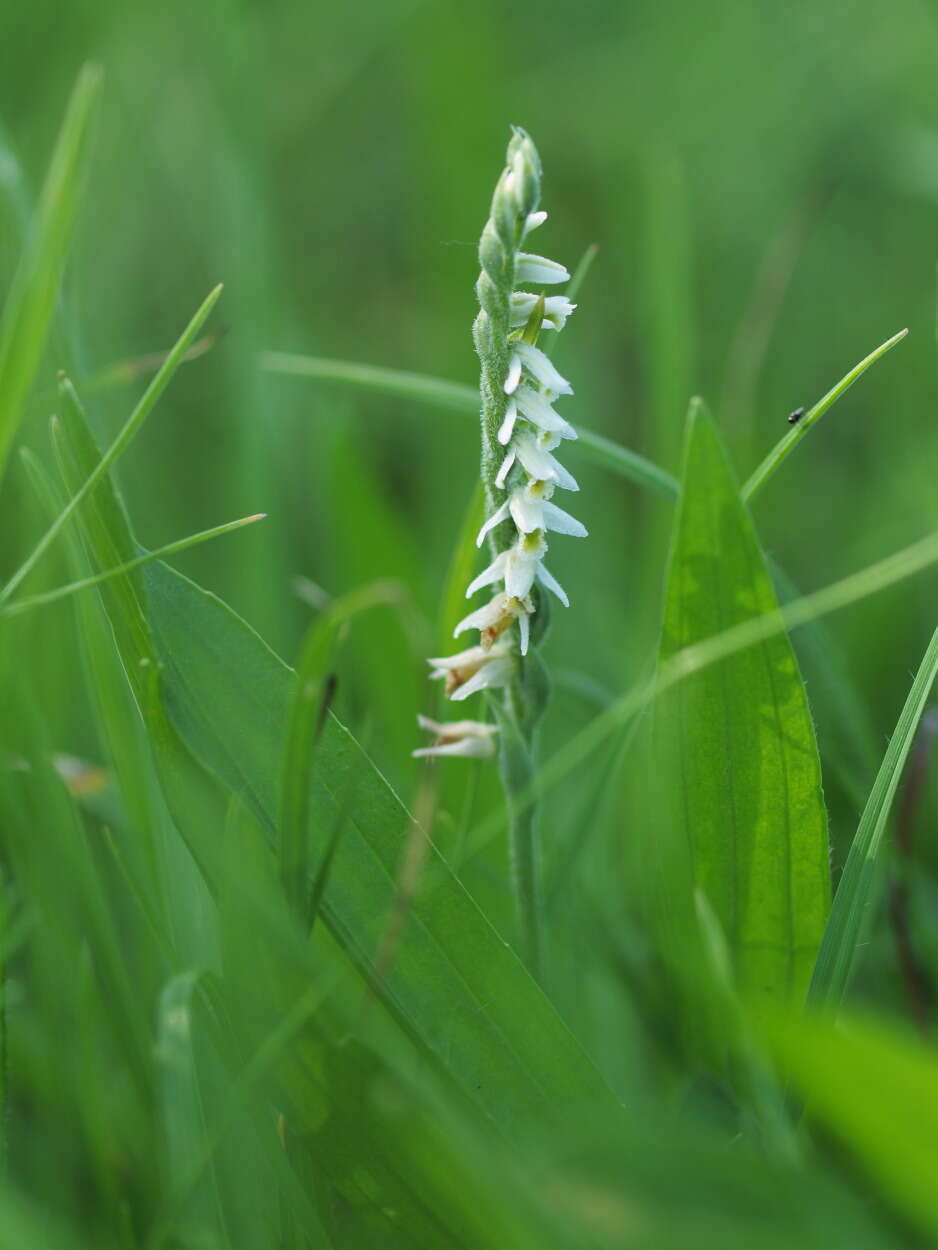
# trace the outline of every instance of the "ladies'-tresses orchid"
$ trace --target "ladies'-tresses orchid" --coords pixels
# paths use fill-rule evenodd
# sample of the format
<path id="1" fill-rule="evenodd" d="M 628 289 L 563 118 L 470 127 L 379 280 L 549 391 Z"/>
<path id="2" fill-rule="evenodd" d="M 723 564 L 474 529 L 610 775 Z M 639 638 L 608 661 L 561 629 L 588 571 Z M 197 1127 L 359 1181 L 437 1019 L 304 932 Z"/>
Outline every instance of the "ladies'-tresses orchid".
<path id="1" fill-rule="evenodd" d="M 566 296 L 527 289 L 567 282 L 570 276 L 564 265 L 526 250 L 526 237 L 545 222 L 547 213 L 539 209 L 540 161 L 531 139 L 516 129 L 509 145 L 507 165 L 498 183 L 480 245 L 481 274 L 477 286 L 481 308 L 474 327 L 475 344 L 482 364 L 483 472 L 489 515 L 478 535 L 477 546 L 488 540 L 492 561 L 468 586 L 467 598 L 488 587 L 494 592 L 488 602 L 465 617 L 454 630 L 455 636 L 478 629 L 479 643 L 453 657 L 430 660 L 434 677 L 444 678 L 446 697 L 460 702 L 479 690 L 505 687 L 509 704 L 519 688 L 519 658 L 528 655 L 539 594 L 547 590 L 568 606 L 567 594 L 545 566 L 548 533 L 585 537 L 587 528 L 551 500 L 556 489 L 578 491 L 578 483 L 552 453 L 577 432 L 553 405 L 574 390 L 537 343 L 543 329 L 559 333 L 576 307 Z M 434 723 L 421 721 L 421 726 L 438 735 L 438 743 L 415 754 L 481 755 L 490 753 L 495 727 L 461 730 L 475 722 L 459 722 L 445 738 Z"/>

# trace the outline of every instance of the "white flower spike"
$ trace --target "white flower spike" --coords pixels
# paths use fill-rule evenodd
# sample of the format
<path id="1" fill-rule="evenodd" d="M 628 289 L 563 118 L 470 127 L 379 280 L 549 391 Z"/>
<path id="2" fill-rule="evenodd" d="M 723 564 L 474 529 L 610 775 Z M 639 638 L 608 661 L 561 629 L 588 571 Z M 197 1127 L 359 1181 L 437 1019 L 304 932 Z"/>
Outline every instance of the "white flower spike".
<path id="1" fill-rule="evenodd" d="M 545 566 L 548 533 L 586 537 L 586 526 L 551 501 L 556 488 L 577 492 L 577 481 L 552 453 L 577 432 L 553 405 L 574 390 L 537 343 L 541 329 L 561 331 L 576 307 L 564 294 L 538 294 L 536 288 L 569 282 L 570 274 L 561 263 L 522 249 L 526 235 L 543 224 L 548 214 L 539 208 L 540 164 L 534 145 L 524 132 L 516 129 L 509 146 L 507 165 L 497 185 L 490 215 L 480 242 L 481 273 L 477 286 L 481 308 L 474 327 L 475 344 L 482 363 L 483 477 L 490 511 L 477 537 L 477 547 L 489 540 L 491 563 L 468 584 L 467 599 L 491 586 L 489 602 L 471 611 L 455 628 L 455 636 L 478 629 L 479 643 L 453 656 L 432 660 L 433 677 L 444 680 L 447 698 L 460 702 L 478 691 L 511 687 L 510 700 L 519 698 L 519 658 L 528 654 L 539 595 L 547 591 L 568 606 L 568 595 Z M 489 757 L 495 753 L 495 727 L 470 720 L 444 724 L 420 718 L 421 727 L 435 735 L 435 742 L 414 752 L 417 756 Z"/>

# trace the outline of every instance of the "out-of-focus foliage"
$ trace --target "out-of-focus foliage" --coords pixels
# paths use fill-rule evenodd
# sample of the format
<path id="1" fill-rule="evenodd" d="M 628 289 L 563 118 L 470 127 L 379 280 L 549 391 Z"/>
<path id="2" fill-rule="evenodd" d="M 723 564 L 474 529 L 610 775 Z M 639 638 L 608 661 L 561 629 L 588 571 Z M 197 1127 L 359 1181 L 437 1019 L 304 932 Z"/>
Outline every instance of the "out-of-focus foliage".
<path id="1" fill-rule="evenodd" d="M 415 713 L 440 711 L 424 662 L 452 627 L 477 503 L 478 431 L 454 405 L 477 380 L 471 341 L 477 240 L 512 122 L 533 133 L 544 161 L 549 252 L 572 267 L 591 243 L 599 247 L 557 357 L 576 389 L 565 415 L 679 477 L 687 401 L 705 394 L 733 466 L 689 482 L 685 523 L 723 498 L 721 541 L 680 533 L 665 615 L 667 654 L 773 606 L 766 567 L 784 600 L 832 582 L 938 529 L 934 257 L 938 216 L 938 9 L 923 0 L 788 5 L 631 0 L 623 5 L 365 0 L 355 5 L 50 1 L 0 10 L 0 380 L 0 442 L 15 439 L 0 489 L 0 586 L 15 572 L 130 414 L 187 318 L 220 280 L 225 296 L 136 439 L 21 587 L 35 595 L 235 517 L 266 511 L 265 523 L 173 557 L 199 587 L 156 564 L 0 624 L 0 956 L 4 966 L 0 1244 L 45 1248 L 472 1247 L 887 1247 L 934 1235 L 932 1055 L 902 1034 L 938 1024 L 935 827 L 938 808 L 928 730 L 899 721 L 909 761 L 869 883 L 870 927 L 850 990 L 876 1024 L 753 1018 L 735 983 L 740 951 L 776 939 L 801 847 L 823 831 L 810 712 L 816 724 L 835 889 L 867 795 L 936 622 L 933 570 L 792 634 L 779 638 L 716 665 L 670 696 L 701 694 L 680 741 L 691 772 L 655 752 L 648 716 L 638 715 L 551 787 L 541 810 L 550 1000 L 506 947 L 515 937 L 498 787 L 484 761 L 417 768 Z M 620 696 L 648 679 L 659 638 L 675 502 L 593 444 L 570 452 L 590 541 L 557 548 L 556 573 L 575 605 L 555 612 L 543 654 L 554 683 L 541 749 L 549 761 Z M 700 811 L 718 763 L 729 767 L 795 868 L 724 872 L 754 923 L 738 932 L 706 870 L 668 913 L 663 849 L 683 829 L 719 863 L 728 794 Z M 336 637 L 334 713 L 305 759 L 282 754 L 294 683 L 286 666 L 327 604 L 363 586 L 371 606 Z M 734 492 L 785 432 L 788 412 L 812 404 L 851 366 L 903 325 L 912 333 L 843 397 L 744 511 Z M 353 361 L 450 380 L 441 400 L 273 370 L 271 352 Z M 302 880 L 284 897 L 277 854 L 284 793 L 322 898 L 311 937 L 300 928 Z M 811 925 L 786 929 L 790 980 L 803 990 L 826 909 L 819 856 L 813 858 Z M 724 756 L 708 730 L 717 705 L 733 723 Z M 94 74 L 69 98 L 85 61 L 104 71 L 93 124 Z M 76 204 L 77 223 L 55 308 L 51 303 Z"/>

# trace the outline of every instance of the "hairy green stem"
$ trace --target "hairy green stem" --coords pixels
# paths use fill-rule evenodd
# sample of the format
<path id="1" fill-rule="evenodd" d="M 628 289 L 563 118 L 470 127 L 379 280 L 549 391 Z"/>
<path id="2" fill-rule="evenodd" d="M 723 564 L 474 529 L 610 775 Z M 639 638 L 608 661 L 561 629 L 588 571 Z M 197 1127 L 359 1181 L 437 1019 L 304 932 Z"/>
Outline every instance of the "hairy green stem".
<path id="1" fill-rule="evenodd" d="M 516 254 L 524 237 L 527 215 L 537 210 L 540 194 L 540 164 L 534 145 L 526 134 L 518 129 L 509 144 L 507 162 L 493 194 L 490 217 L 483 230 L 479 250 L 481 270 L 476 288 L 480 307 L 472 332 L 481 367 L 481 474 L 489 515 L 496 510 L 500 501 L 496 479 L 505 450 L 498 441 L 498 432 L 505 415 L 508 400 L 504 388 L 509 359 L 508 340 L 511 328 L 511 298 L 515 280 Z M 506 797 L 514 894 L 524 957 L 534 977 L 542 976 L 542 943 L 540 925 L 537 805 L 520 799 L 530 794 L 534 778 L 535 725 L 543 711 L 543 700 L 532 699 L 526 669 L 538 659 L 515 655 L 515 675 L 496 708 L 501 731 L 500 770 Z M 491 530 L 489 544 L 493 558 L 510 546 L 515 534 L 511 523 L 507 521 Z M 535 689 L 546 692 L 546 684 L 540 681 Z"/>
<path id="2" fill-rule="evenodd" d="M 509 687 L 504 702 L 493 700 L 500 731 L 499 771 L 505 793 L 508 824 L 511 875 L 521 941 L 522 956 L 532 975 L 539 980 L 543 979 L 544 963 L 541 930 L 541 891 L 538 828 L 538 805 L 530 801 L 536 779 L 534 731 L 526 733 L 523 724 L 523 707 L 517 703 L 517 692 Z"/>

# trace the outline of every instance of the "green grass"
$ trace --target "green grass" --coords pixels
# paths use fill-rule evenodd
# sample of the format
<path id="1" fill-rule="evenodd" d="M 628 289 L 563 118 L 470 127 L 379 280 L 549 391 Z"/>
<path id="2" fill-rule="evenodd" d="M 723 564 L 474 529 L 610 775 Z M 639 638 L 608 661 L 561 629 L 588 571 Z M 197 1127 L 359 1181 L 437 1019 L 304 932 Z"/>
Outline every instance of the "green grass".
<path id="1" fill-rule="evenodd" d="M 786 7 L 591 6 L 364 4 L 333 12 L 284 0 L 257 9 L 91 3 L 29 7 L 0 17 L 7 67 L 0 83 L 0 1244 L 50 1250 L 530 1250 L 890 1248 L 932 1244 L 938 958 L 934 929 L 938 797 L 926 725 L 936 669 L 935 237 L 938 17 L 922 4 Z M 481 557 L 477 371 L 470 338 L 476 251 L 511 122 L 531 130 L 545 163 L 545 250 L 577 269 L 577 311 L 550 350 L 577 392 L 563 406 L 581 434 L 569 457 L 589 540 L 551 546 L 551 566 L 573 601 L 554 610 L 542 654 L 552 685 L 535 777 L 512 801 L 539 814 L 545 970 L 536 983 L 519 955 L 503 796 L 491 761 L 413 761 L 417 712 L 446 716 L 424 660 L 446 652 Z M 458 715 L 491 717 L 479 696 Z"/>

